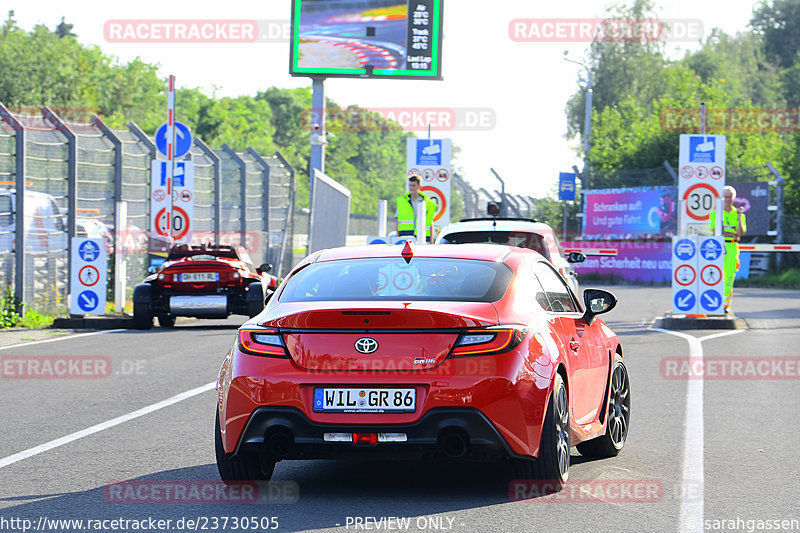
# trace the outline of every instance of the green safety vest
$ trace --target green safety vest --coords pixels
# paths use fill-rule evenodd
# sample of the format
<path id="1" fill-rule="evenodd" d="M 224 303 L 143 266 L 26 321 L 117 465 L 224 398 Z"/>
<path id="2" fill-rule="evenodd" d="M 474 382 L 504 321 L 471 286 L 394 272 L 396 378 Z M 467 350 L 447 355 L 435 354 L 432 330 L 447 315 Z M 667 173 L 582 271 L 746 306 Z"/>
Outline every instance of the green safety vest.
<path id="1" fill-rule="evenodd" d="M 410 193 L 406 193 L 396 199 L 397 204 L 398 222 L 398 235 L 413 235 L 415 230 L 415 223 L 414 212 L 410 197 Z M 430 230 L 436 210 L 436 203 L 426 197 L 424 193 L 420 192 L 426 207 L 426 236 L 430 238 Z"/>

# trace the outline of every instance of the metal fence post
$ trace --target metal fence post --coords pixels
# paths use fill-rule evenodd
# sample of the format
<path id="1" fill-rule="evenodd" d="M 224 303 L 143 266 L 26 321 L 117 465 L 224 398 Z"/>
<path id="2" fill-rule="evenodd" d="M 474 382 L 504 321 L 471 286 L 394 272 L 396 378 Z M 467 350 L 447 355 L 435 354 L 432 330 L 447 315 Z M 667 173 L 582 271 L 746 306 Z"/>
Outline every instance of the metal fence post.
<path id="1" fill-rule="evenodd" d="M 767 167 L 776 179 L 771 181 L 770 180 L 770 185 L 777 185 L 776 198 L 777 211 L 776 220 L 776 235 L 775 242 L 780 243 L 784 243 L 783 213 L 784 207 L 784 179 L 771 163 L 767 163 Z M 777 274 L 781 272 L 782 254 L 778 252 L 776 259 L 776 268 Z"/>
<path id="2" fill-rule="evenodd" d="M 0 120 L 9 124 L 15 133 L 15 205 L 14 209 L 15 233 L 14 241 L 15 278 L 15 286 L 14 291 L 17 302 L 16 313 L 22 313 L 24 301 L 25 273 L 25 235 L 24 204 L 26 185 L 25 179 L 26 173 L 26 145 L 24 125 L 0 102 Z"/>
<path id="3" fill-rule="evenodd" d="M 221 234 L 221 158 L 215 153 L 198 137 L 194 137 L 194 141 L 206 157 L 212 161 L 214 170 L 214 224 L 215 242 L 219 246 Z"/>
<path id="4" fill-rule="evenodd" d="M 246 184 L 246 164 L 226 143 L 222 143 L 222 148 L 231 158 L 235 162 L 239 169 L 240 177 L 240 199 L 241 203 L 240 208 L 240 244 L 243 245 L 246 241 L 246 216 L 247 206 L 246 193 L 247 189 Z"/>
<path id="5" fill-rule="evenodd" d="M 270 246 L 270 228 L 269 224 L 270 220 L 270 192 L 269 188 L 270 180 L 270 167 L 260 154 L 253 148 L 249 145 L 247 151 L 262 169 L 264 193 L 262 196 L 262 206 L 264 214 L 264 230 L 267 240 L 266 261 L 270 263 L 272 252 Z"/>
<path id="6" fill-rule="evenodd" d="M 274 155 L 287 170 L 289 174 L 290 191 L 289 192 L 289 203 L 287 210 L 286 228 L 283 233 L 283 237 L 281 245 L 281 250 L 278 265 L 278 272 L 282 273 L 283 262 L 286 252 L 287 241 L 290 227 L 292 228 L 292 240 L 288 245 L 293 254 L 293 235 L 294 226 L 293 222 L 294 212 L 295 186 L 295 170 L 291 164 L 286 160 L 280 152 L 276 151 Z"/>
<path id="7" fill-rule="evenodd" d="M 55 129 L 62 133 L 66 137 L 68 149 L 67 172 L 68 187 L 67 200 L 68 215 L 67 226 L 68 252 L 68 263 L 67 294 L 72 297 L 71 277 L 72 267 L 72 239 L 76 236 L 77 220 L 77 162 L 78 140 L 75 134 L 58 115 L 48 107 L 46 105 L 42 110 L 43 117 L 54 125 Z"/>
<path id="8" fill-rule="evenodd" d="M 114 241 L 113 245 L 114 255 L 114 292 L 115 310 L 119 313 L 124 312 L 125 298 L 124 292 L 125 282 L 125 276 L 121 275 L 124 269 L 120 245 L 124 229 L 122 220 L 118 209 L 122 200 L 122 143 L 118 136 L 112 132 L 99 116 L 95 115 L 91 119 L 91 123 L 100 130 L 103 135 L 108 138 L 114 148 L 114 190 L 113 194 L 114 212 Z"/>

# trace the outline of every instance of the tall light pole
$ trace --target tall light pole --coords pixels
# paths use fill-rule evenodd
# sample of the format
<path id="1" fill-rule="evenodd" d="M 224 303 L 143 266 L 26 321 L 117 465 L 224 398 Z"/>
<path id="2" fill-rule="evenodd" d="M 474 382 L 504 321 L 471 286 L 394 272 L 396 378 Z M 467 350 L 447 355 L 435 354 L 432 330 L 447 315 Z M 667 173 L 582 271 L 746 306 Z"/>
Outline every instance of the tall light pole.
<path id="1" fill-rule="evenodd" d="M 585 63 L 573 60 L 567 57 L 569 52 L 565 49 L 564 54 L 564 60 L 581 66 L 585 69 L 587 76 L 585 116 L 584 137 L 583 141 L 584 151 L 584 164 L 583 173 L 585 174 L 588 169 L 588 162 L 590 147 L 589 142 L 589 138 L 591 127 L 592 97 L 592 79 L 590 66 L 586 65 Z"/>

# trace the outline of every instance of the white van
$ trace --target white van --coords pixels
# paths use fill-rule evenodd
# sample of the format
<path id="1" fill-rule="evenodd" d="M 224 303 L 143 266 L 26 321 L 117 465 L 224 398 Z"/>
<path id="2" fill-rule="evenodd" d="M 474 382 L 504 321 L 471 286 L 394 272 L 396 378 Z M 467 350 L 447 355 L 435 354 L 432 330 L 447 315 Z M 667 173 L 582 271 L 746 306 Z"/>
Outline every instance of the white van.
<path id="1" fill-rule="evenodd" d="M 25 190 L 24 218 L 25 224 L 25 244 L 26 252 L 37 253 L 50 253 L 67 252 L 67 242 L 66 219 L 61 212 L 53 196 L 45 193 L 29 191 Z M 0 254 L 15 252 L 15 227 L 16 193 L 15 189 L 0 189 Z"/>

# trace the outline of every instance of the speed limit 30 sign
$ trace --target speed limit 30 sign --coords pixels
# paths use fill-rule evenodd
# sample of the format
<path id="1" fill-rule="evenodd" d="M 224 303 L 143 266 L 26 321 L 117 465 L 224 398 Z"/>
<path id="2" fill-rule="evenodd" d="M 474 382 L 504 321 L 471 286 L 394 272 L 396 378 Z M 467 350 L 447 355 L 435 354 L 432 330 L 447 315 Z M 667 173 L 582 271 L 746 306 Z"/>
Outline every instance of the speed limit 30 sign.
<path id="1" fill-rule="evenodd" d="M 692 222 L 704 222 L 708 220 L 711 212 L 717 208 L 717 199 L 721 198 L 725 184 L 725 162 L 726 140 L 725 135 L 682 134 L 680 139 L 679 166 L 680 170 L 679 181 L 679 198 L 683 200 L 684 207 L 681 216 Z"/>

